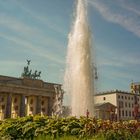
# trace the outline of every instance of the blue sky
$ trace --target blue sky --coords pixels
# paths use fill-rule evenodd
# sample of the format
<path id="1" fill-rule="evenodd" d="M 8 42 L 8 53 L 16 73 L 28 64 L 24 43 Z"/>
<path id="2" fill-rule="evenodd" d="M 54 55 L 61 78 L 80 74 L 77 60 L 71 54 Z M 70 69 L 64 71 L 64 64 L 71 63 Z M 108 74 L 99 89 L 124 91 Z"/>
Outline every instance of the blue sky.
<path id="1" fill-rule="evenodd" d="M 63 80 L 65 68 L 65 61 L 67 49 L 68 35 L 70 31 L 73 18 L 73 11 L 75 0 L 1 0 L 0 3 L 0 75 L 5 75 L 17 77 L 21 75 L 23 68 L 26 64 L 26 59 L 32 59 L 31 67 L 33 70 L 37 69 L 42 71 L 42 79 L 45 81 L 52 82 L 63 83 Z M 97 84 L 98 91 L 104 91 L 118 89 L 127 91 L 131 90 L 129 86 L 132 80 L 137 82 L 140 81 L 140 0 L 88 0 L 88 17 L 92 35 L 93 37 L 93 46 L 98 73 L 99 78 Z"/>

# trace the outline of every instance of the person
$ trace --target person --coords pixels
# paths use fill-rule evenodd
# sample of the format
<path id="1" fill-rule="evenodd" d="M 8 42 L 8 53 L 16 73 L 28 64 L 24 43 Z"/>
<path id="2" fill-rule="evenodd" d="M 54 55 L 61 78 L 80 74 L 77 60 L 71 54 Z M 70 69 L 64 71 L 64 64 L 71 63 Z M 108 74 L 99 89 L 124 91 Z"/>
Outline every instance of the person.
<path id="1" fill-rule="evenodd" d="M 89 112 L 87 108 L 86 117 L 89 118 Z"/>

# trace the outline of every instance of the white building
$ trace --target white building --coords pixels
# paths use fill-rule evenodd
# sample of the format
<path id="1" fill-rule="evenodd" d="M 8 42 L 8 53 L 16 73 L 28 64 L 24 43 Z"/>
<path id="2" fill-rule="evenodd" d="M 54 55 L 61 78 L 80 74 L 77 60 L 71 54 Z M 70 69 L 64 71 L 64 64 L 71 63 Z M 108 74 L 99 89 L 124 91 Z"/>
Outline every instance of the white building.
<path id="1" fill-rule="evenodd" d="M 114 115 L 113 117 L 117 120 L 125 120 L 134 119 L 138 119 L 140 115 L 139 116 L 140 109 L 139 111 L 140 99 L 140 95 L 138 94 L 131 93 L 117 90 L 113 91 L 105 92 L 97 94 L 96 93 L 94 100 L 95 98 L 95 108 L 96 106 L 96 104 L 102 104 L 102 107 L 104 102 L 104 105 L 108 103 L 112 104 L 113 107 L 113 104 L 116 108 L 115 110 L 111 108 L 111 104 L 108 108 L 108 110 L 104 110 L 104 112 L 103 113 L 99 108 L 97 109 L 96 107 L 95 115 L 96 114 L 98 118 L 103 118 L 103 116 L 108 116 L 106 115 L 109 111 L 110 113 L 110 114 L 114 112 L 115 117 Z M 102 116 L 100 116 L 101 112 L 102 112 Z"/>

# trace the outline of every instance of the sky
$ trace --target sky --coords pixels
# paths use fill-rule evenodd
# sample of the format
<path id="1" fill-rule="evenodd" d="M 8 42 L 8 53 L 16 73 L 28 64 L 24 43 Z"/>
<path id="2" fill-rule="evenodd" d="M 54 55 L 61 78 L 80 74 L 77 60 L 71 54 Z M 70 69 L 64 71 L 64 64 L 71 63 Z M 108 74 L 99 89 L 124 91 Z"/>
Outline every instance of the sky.
<path id="1" fill-rule="evenodd" d="M 41 77 L 45 82 L 63 83 L 65 69 L 66 55 L 67 51 L 68 37 L 74 17 L 75 0 L 0 0 L 0 75 L 5 75 L 15 77 L 21 77 L 27 59 L 31 60 L 30 68 L 34 71 L 37 69 L 38 71 L 42 71 Z M 88 20 L 92 36 L 92 45 L 94 52 L 94 62 L 96 63 L 98 75 L 98 79 L 96 82 L 96 89 L 98 92 L 114 90 L 116 89 L 126 91 L 130 91 L 130 84 L 132 81 L 136 82 L 140 82 L 140 0 L 88 0 Z"/>

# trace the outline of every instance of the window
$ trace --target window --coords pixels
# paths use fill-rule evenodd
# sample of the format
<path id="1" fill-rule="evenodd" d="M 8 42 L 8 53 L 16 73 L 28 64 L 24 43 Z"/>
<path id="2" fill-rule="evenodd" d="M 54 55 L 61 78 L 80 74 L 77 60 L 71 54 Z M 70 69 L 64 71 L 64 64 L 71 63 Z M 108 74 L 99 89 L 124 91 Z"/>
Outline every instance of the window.
<path id="1" fill-rule="evenodd" d="M 123 108 L 123 101 L 119 101 L 119 107 L 122 108 Z"/>
<path id="2" fill-rule="evenodd" d="M 130 100 L 130 97 L 127 98 Z"/>
<path id="3" fill-rule="evenodd" d="M 133 100 L 133 97 L 130 99 Z"/>
<path id="4" fill-rule="evenodd" d="M 18 102 L 17 101 L 17 98 L 14 98 L 14 103 Z"/>
<path id="5" fill-rule="evenodd" d="M 125 107 L 127 107 L 127 102 L 125 102 Z"/>
<path id="6" fill-rule="evenodd" d="M 45 112 L 45 108 L 42 108 L 42 112 Z"/>
<path id="7" fill-rule="evenodd" d="M 33 99 L 31 99 L 30 102 L 30 104 L 33 104 Z"/>
<path id="8" fill-rule="evenodd" d="M 129 115 L 131 118 L 131 111 L 129 111 Z"/>
<path id="9" fill-rule="evenodd" d="M 18 106 L 15 106 L 14 109 L 17 110 L 18 110 Z"/>
<path id="10" fill-rule="evenodd" d="M 132 111 L 132 115 L 134 118 L 134 111 Z"/>
<path id="11" fill-rule="evenodd" d="M 122 98 L 123 100 L 123 95 Z"/>
<path id="12" fill-rule="evenodd" d="M 6 109 L 5 108 L 5 105 L 2 105 L 2 110 Z"/>
<path id="13" fill-rule="evenodd" d="M 120 99 L 120 95 L 118 95 L 118 99 Z"/>
<path id="14" fill-rule="evenodd" d="M 119 115 L 121 118 L 121 110 L 119 110 Z"/>
<path id="15" fill-rule="evenodd" d="M 126 109 L 126 116 L 128 116 L 127 111 Z"/>
<path id="16" fill-rule="evenodd" d="M 44 101 L 42 101 L 41 104 L 44 105 Z"/>
<path id="17" fill-rule="evenodd" d="M 4 97 L 1 97 L 1 102 L 4 102 Z"/>
<path id="18" fill-rule="evenodd" d="M 30 107 L 30 111 L 33 111 L 33 107 Z"/>
<path id="19" fill-rule="evenodd" d="M 103 97 L 103 100 L 106 100 L 106 97 Z"/>
<path id="20" fill-rule="evenodd" d="M 122 116 L 124 116 L 124 110 L 122 110 Z"/>
<path id="21" fill-rule="evenodd" d="M 125 98 L 126 99 L 127 99 L 126 95 Z"/>
<path id="22" fill-rule="evenodd" d="M 131 105 L 129 102 L 129 107 L 130 109 Z"/>

